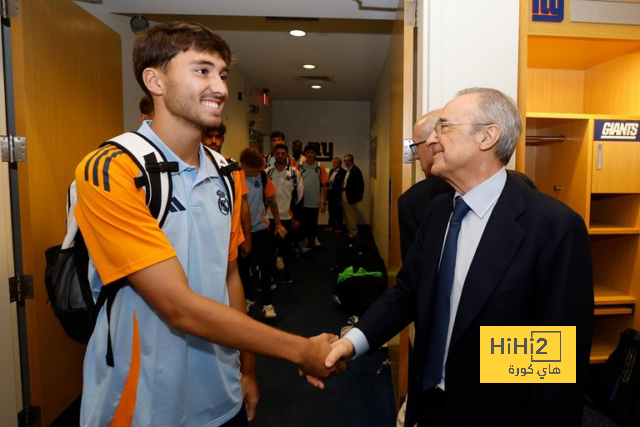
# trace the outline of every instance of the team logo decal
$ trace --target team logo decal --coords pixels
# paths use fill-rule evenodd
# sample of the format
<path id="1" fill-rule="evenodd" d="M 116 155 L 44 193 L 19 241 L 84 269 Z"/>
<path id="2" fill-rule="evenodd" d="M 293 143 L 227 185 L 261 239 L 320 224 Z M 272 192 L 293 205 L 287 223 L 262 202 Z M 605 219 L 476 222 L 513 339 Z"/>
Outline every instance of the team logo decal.
<path id="1" fill-rule="evenodd" d="M 224 215 L 228 215 L 230 211 L 230 207 L 229 202 L 226 195 L 223 191 L 219 190 L 218 189 L 216 193 L 218 197 L 218 206 L 220 210 L 220 212 Z"/>
<path id="2" fill-rule="evenodd" d="M 620 120 L 595 120 L 595 125 L 594 139 L 598 141 L 632 141 L 636 142 L 640 141 L 640 121 Z"/>
<path id="3" fill-rule="evenodd" d="M 256 188 L 260 188 L 260 183 L 259 181 L 255 181 L 254 183 L 254 187 Z"/>

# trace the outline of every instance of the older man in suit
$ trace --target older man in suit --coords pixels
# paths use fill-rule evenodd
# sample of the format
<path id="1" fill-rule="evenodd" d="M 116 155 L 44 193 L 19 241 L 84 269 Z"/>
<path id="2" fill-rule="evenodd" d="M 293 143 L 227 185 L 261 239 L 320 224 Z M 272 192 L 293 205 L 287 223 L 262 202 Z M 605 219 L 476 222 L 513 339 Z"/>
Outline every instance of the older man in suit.
<path id="1" fill-rule="evenodd" d="M 342 197 L 342 206 L 347 230 L 349 237 L 354 238 L 358 234 L 357 221 L 357 203 L 363 199 L 365 185 L 362 172 L 359 167 L 354 164 L 354 157 L 350 154 L 344 155 L 344 164 L 347 171 L 343 184 L 344 191 Z"/>
<path id="2" fill-rule="evenodd" d="M 451 191 L 452 187 L 443 179 L 430 173 L 433 162 L 433 151 L 429 145 L 429 139 L 440 116 L 442 109 L 436 109 L 426 114 L 415 123 L 413 130 L 413 142 L 410 147 L 419 163 L 426 178 L 416 183 L 398 198 L 398 208 L 401 254 L 404 259 L 412 243 L 426 211 L 433 198 L 441 194 Z"/>
<path id="3" fill-rule="evenodd" d="M 377 301 L 344 338 L 336 342 L 325 364 L 331 366 L 340 359 L 348 359 L 380 346 L 410 323 L 415 321 L 416 337 L 410 374 L 406 424 L 423 426 L 580 426 L 589 360 L 593 318 L 593 292 L 589 239 L 584 222 L 576 213 L 559 201 L 517 183 L 505 170 L 521 131 L 520 116 L 514 101 L 495 89 L 473 88 L 462 91 L 445 106 L 435 127 L 433 173 L 442 177 L 454 187 L 454 191 L 436 197 L 429 207 L 412 246 L 397 277 L 397 286 L 389 290 Z M 577 382 L 573 384 L 480 384 L 479 354 L 481 326 L 553 326 L 577 326 Z"/>

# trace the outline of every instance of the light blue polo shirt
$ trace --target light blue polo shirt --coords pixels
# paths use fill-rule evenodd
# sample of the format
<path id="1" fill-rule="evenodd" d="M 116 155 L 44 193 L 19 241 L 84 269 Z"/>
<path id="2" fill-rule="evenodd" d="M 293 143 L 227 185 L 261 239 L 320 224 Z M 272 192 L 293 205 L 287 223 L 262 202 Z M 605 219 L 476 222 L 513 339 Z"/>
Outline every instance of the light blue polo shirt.
<path id="1" fill-rule="evenodd" d="M 256 175 L 258 176 L 251 177 L 245 175 L 246 183 L 249 192 L 247 196 L 247 200 L 249 204 L 251 216 L 251 231 L 252 233 L 263 230 L 268 228 L 269 224 L 269 220 L 267 218 L 266 208 L 264 204 L 264 192 L 261 174 Z"/>
<path id="2" fill-rule="evenodd" d="M 131 360 L 134 312 L 137 319 L 140 343 L 140 370 L 132 426 L 220 426 L 237 414 L 242 404 L 239 352 L 169 328 L 147 302 L 129 285 L 119 291 L 111 312 L 111 334 L 116 367 L 108 367 L 105 361 L 107 346 L 107 322 L 105 308 L 99 315 L 95 330 L 87 348 L 84 365 L 84 385 L 81 416 L 81 426 L 107 426 L 113 417 L 128 374 Z M 227 197 L 225 187 L 215 168 L 201 146 L 199 170 L 183 162 L 160 140 L 145 121 L 138 131 L 157 145 L 166 156 L 169 162 L 178 162 L 180 171 L 172 173 L 173 193 L 171 205 L 163 230 L 175 250 L 193 291 L 229 306 L 229 297 L 226 283 L 231 225 L 231 215 L 222 213 L 218 202 L 220 197 Z M 92 262 L 90 262 L 90 280 L 96 299 L 102 284 Z"/>
<path id="3" fill-rule="evenodd" d="M 320 208 L 320 202 L 321 187 L 320 178 L 320 164 L 316 161 L 313 165 L 309 165 L 305 162 L 301 165 L 300 170 L 303 179 L 304 191 L 303 207 L 308 208 Z"/>

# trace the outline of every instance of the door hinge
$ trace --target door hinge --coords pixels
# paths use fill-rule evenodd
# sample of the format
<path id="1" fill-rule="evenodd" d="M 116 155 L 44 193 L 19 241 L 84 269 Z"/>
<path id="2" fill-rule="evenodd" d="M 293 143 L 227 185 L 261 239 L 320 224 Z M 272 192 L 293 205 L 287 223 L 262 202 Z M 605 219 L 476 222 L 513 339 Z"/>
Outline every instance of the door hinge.
<path id="1" fill-rule="evenodd" d="M 12 303 L 17 301 L 20 302 L 24 301 L 27 299 L 34 299 L 33 280 L 33 276 L 27 275 L 16 275 L 16 276 L 9 278 L 10 302 Z"/>
<path id="2" fill-rule="evenodd" d="M 18 427 L 39 427 L 41 424 L 41 411 L 39 406 L 26 406 L 18 415 Z"/>
<path id="3" fill-rule="evenodd" d="M 417 25 L 417 1 L 405 1 L 405 27 L 411 27 L 415 28 Z"/>
<path id="4" fill-rule="evenodd" d="M 0 146 L 2 161 L 11 163 L 22 162 L 26 162 L 26 137 L 9 135 L 2 135 L 0 138 Z"/>
<path id="5" fill-rule="evenodd" d="M 16 18 L 20 17 L 19 16 L 20 8 L 19 4 L 19 0 L 0 0 L 2 9 L 2 19 Z"/>

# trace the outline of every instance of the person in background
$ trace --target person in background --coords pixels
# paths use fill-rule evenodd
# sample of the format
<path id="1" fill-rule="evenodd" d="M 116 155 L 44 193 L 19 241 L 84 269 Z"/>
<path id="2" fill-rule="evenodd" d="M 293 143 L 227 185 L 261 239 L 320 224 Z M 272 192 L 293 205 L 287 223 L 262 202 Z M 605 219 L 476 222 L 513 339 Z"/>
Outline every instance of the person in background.
<path id="1" fill-rule="evenodd" d="M 246 178 L 246 182 L 249 192 L 247 198 L 251 214 L 251 228 L 252 252 L 248 257 L 239 259 L 239 270 L 246 298 L 245 303 L 245 308 L 248 312 L 255 303 L 253 292 L 251 268 L 254 263 L 259 267 L 260 283 L 260 289 L 263 303 L 262 312 L 265 319 L 273 319 L 277 317 L 272 301 L 273 269 L 275 262 L 273 239 L 269 230 L 270 221 L 267 216 L 266 207 L 268 206 L 272 213 L 274 225 L 274 233 L 281 238 L 286 237 L 286 230 L 280 222 L 279 211 L 275 196 L 276 190 L 271 180 L 263 169 L 263 158 L 256 149 L 246 148 L 240 153 L 240 162 Z"/>
<path id="2" fill-rule="evenodd" d="M 247 198 L 248 192 L 245 179 L 244 171 L 237 165 L 233 173 L 234 181 L 239 188 L 239 191 L 242 197 L 241 209 L 233 212 L 234 217 L 239 214 L 244 238 L 244 240 L 239 247 L 240 254 L 243 258 L 249 255 L 252 249 L 251 228 L 251 217 L 250 210 Z M 222 155 L 232 163 L 238 163 L 232 158 L 222 154 L 222 148 L 225 142 L 226 126 L 222 123 L 217 127 L 212 127 L 205 130 L 202 135 L 202 143 L 208 147 Z"/>
<path id="3" fill-rule="evenodd" d="M 404 259 L 412 243 L 418 229 L 431 202 L 437 195 L 452 191 L 453 187 L 443 179 L 430 173 L 433 162 L 433 151 L 430 145 L 430 138 L 435 138 L 434 127 L 440 116 L 441 109 L 437 109 L 426 114 L 417 121 L 413 128 L 413 142 L 410 146 L 426 178 L 416 183 L 401 195 L 398 200 L 398 208 L 401 254 Z"/>
<path id="4" fill-rule="evenodd" d="M 139 103 L 140 117 L 141 121 L 149 120 L 153 120 L 154 114 L 154 107 L 153 102 L 147 95 L 143 95 Z"/>
<path id="5" fill-rule="evenodd" d="M 219 126 L 206 129 L 203 133 L 202 139 L 202 143 L 213 150 L 221 154 L 222 154 L 222 148 L 224 144 L 225 140 L 226 131 L 226 127 L 222 122 Z M 229 158 L 228 155 L 224 157 Z"/>
<path id="6" fill-rule="evenodd" d="M 304 184 L 299 171 L 292 166 L 287 165 L 288 151 L 287 146 L 283 144 L 277 144 L 274 151 L 275 165 L 266 169 L 266 173 L 273 183 L 276 189 L 276 199 L 281 223 L 287 232 L 284 237 L 275 233 L 274 211 L 270 209 L 268 215 L 272 232 L 275 236 L 276 258 L 276 269 L 282 272 L 282 283 L 289 284 L 293 282 L 291 275 L 292 241 L 292 235 L 293 207 L 301 202 L 304 194 Z"/>
<path id="7" fill-rule="evenodd" d="M 344 158 L 344 162 L 347 172 L 343 184 L 342 205 L 348 234 L 350 238 L 356 237 L 358 232 L 357 223 L 357 203 L 363 199 L 365 185 L 361 170 L 354 163 L 354 159 L 351 154 L 347 154 Z"/>
<path id="8" fill-rule="evenodd" d="M 270 145 L 271 151 L 265 156 L 264 160 L 264 164 L 265 168 L 271 166 L 275 165 L 275 160 L 274 155 L 275 145 L 282 144 L 286 145 L 284 133 L 276 130 L 270 134 Z"/>
<path id="9" fill-rule="evenodd" d="M 201 144 L 202 130 L 219 125 L 228 92 L 226 82 L 232 53 L 225 41 L 209 29 L 197 23 L 172 22 L 158 24 L 136 34 L 133 49 L 134 72 L 143 91 L 152 98 L 155 112 L 153 121 L 144 121 L 137 132 L 157 145 L 169 162 L 175 162 L 179 169 L 172 173 L 173 203 L 181 209 L 170 210 L 162 228 L 146 206 L 144 189 L 135 186 L 140 168 L 114 145 L 106 145 L 86 156 L 76 168 L 77 204 L 74 214 L 90 255 L 89 280 L 96 298 L 103 286 L 116 286 L 126 280 L 115 296 L 109 318 L 105 305 L 100 311 L 85 355 L 80 425 L 85 426 L 127 425 L 166 426 L 189 425 L 246 426 L 253 417 L 259 398 L 253 352 L 292 361 L 304 371 L 326 377 L 334 370 L 323 367 L 333 334 L 307 339 L 280 331 L 250 318 L 245 312 L 244 295 L 237 268 L 237 247 L 242 238 L 239 221 L 233 221 L 228 208 L 239 205 L 242 196 L 227 189 L 212 159 L 223 169 L 227 161 L 216 153 L 209 158 Z M 114 363 L 110 367 L 104 356 L 111 347 Z"/>
<path id="10" fill-rule="evenodd" d="M 342 201 L 343 184 L 346 174 L 346 170 L 342 166 L 342 159 L 339 157 L 334 157 L 332 164 L 332 168 L 329 173 L 328 178 L 328 208 L 329 214 L 328 225 L 325 229 L 325 231 L 333 231 L 337 234 L 342 233 L 343 222 Z"/>
<path id="11" fill-rule="evenodd" d="M 304 187 L 304 194 L 302 214 L 302 232 L 303 238 L 306 238 L 306 245 L 302 245 L 302 253 L 310 252 L 315 246 L 319 212 L 325 212 L 327 205 L 327 186 L 328 178 L 326 170 L 322 164 L 316 161 L 317 147 L 312 144 L 308 144 L 305 148 L 305 153 L 306 161 L 298 167 L 303 179 Z"/>
<path id="12" fill-rule="evenodd" d="M 291 147 L 292 153 L 290 158 L 292 162 L 291 164 L 296 166 L 296 168 L 306 161 L 306 157 L 302 154 L 303 148 L 303 143 L 299 140 L 294 140 Z"/>
<path id="13" fill-rule="evenodd" d="M 345 337 L 336 342 L 326 362 L 327 367 L 379 347 L 413 321 L 416 331 L 409 380 L 406 425 L 432 426 L 511 426 L 515 425 L 581 426 L 589 366 L 594 308 L 590 245 L 587 229 L 581 217 L 561 202 L 519 183 L 507 173 L 505 167 L 512 155 L 521 132 L 520 113 L 512 99 L 496 89 L 472 88 L 462 91 L 444 107 L 435 126 L 435 137 L 430 144 L 434 154 L 432 172 L 446 180 L 455 190 L 435 197 L 424 214 L 425 218 L 397 276 L 397 285 L 385 292 Z M 523 384 L 509 383 L 480 383 L 480 326 L 576 326 L 576 383 Z"/>

